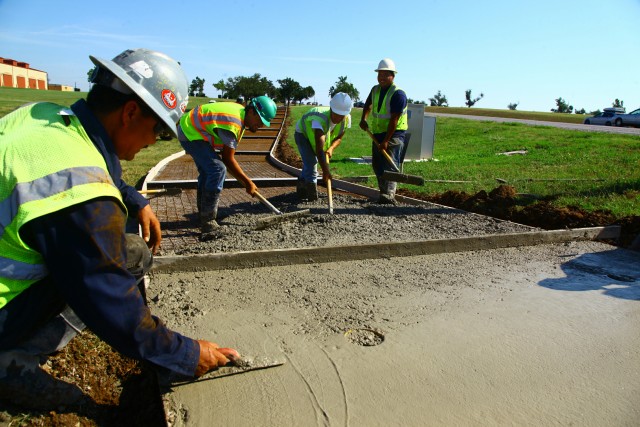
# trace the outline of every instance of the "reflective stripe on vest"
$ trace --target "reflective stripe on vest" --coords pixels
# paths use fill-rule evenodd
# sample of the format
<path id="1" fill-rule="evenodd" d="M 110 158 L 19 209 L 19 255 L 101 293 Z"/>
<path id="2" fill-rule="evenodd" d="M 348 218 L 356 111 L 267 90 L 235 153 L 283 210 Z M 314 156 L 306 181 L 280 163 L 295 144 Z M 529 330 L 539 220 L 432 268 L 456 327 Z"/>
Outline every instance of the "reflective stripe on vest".
<path id="1" fill-rule="evenodd" d="M 21 238 L 20 231 L 25 224 L 38 218 L 96 198 L 110 197 L 118 201 L 122 209 L 126 212 L 120 192 L 113 182 L 104 159 L 84 130 L 78 119 L 61 106 L 49 103 L 37 103 L 19 109 L 0 119 L 0 157 L 5 161 L 0 178 L 0 309 L 36 281 L 48 276 L 48 272 L 40 253 L 28 246 Z M 59 116 L 64 109 L 67 123 Z"/>
<path id="2" fill-rule="evenodd" d="M 213 104 L 204 104 L 195 108 L 181 118 L 180 123 L 181 128 L 184 134 L 190 141 L 197 140 L 204 140 L 209 142 L 215 149 L 220 150 L 223 146 L 222 140 L 217 136 L 216 129 L 224 129 L 233 133 L 239 141 L 244 122 L 245 107 L 239 104 L 222 102 Z"/>
<path id="3" fill-rule="evenodd" d="M 380 85 L 376 85 L 372 90 L 371 128 L 373 133 L 382 133 L 386 132 L 391 118 L 391 99 L 394 93 L 401 89 L 395 85 L 391 85 L 387 91 L 379 109 L 380 104 L 379 99 L 381 89 Z M 404 130 L 408 129 L 407 116 L 407 106 L 405 106 L 396 125 L 396 130 Z"/>
<path id="4" fill-rule="evenodd" d="M 338 125 L 336 125 L 329 135 L 328 132 L 330 125 L 330 107 L 314 107 L 302 116 L 298 123 L 299 128 L 309 141 L 314 149 L 315 151 L 315 129 L 312 128 L 312 122 L 316 121 L 320 122 L 325 138 L 325 143 L 323 149 L 326 151 L 330 146 L 333 140 L 344 132 L 347 120 L 347 117 Z"/>

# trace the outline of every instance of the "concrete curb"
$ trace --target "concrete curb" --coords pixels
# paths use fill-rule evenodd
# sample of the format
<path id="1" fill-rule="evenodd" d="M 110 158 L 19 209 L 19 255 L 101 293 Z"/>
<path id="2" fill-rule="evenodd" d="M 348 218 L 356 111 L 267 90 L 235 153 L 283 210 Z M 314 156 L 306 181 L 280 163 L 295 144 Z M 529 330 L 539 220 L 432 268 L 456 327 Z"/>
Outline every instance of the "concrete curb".
<path id="1" fill-rule="evenodd" d="M 449 239 L 393 242 L 322 247 L 282 249 L 182 256 L 155 257 L 153 271 L 163 273 L 187 271 L 204 271 L 251 268 L 341 261 L 412 256 L 444 253 L 473 251 L 557 243 L 572 241 L 616 239 L 620 234 L 620 226 L 608 226 L 563 230 L 541 231 L 521 233 L 488 235 Z"/>

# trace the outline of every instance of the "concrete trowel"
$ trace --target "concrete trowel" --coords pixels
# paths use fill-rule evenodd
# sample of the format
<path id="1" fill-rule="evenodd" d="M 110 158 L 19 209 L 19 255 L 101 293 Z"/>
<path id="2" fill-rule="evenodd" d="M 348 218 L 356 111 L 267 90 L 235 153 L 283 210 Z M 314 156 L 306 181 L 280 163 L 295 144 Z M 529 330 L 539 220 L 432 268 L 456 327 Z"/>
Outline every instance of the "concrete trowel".
<path id="1" fill-rule="evenodd" d="M 232 360 L 229 364 L 210 371 L 196 379 L 188 378 L 173 373 L 168 371 L 158 375 L 159 384 L 163 386 L 178 386 L 230 376 L 252 371 L 265 369 L 280 366 L 286 363 L 286 357 L 283 355 L 275 357 L 265 356 L 258 356 L 254 357 L 244 356 L 238 359 Z"/>

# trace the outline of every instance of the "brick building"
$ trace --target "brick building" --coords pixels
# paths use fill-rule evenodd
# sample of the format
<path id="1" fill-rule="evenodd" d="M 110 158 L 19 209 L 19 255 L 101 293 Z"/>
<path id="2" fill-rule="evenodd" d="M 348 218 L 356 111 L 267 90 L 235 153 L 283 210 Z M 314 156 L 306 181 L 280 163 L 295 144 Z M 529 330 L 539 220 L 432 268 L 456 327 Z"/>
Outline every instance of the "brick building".
<path id="1" fill-rule="evenodd" d="M 16 61 L 16 60 L 0 57 L 0 87 L 26 88 L 46 90 L 48 89 L 47 73 L 46 72 L 31 68 L 28 63 Z"/>

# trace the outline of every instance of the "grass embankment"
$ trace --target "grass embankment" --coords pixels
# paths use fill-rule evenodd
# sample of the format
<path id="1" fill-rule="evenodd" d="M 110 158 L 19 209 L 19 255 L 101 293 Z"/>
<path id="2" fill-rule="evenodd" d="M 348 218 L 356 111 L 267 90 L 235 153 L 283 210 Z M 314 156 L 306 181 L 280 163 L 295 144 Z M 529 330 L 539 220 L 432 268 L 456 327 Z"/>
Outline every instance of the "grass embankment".
<path id="1" fill-rule="evenodd" d="M 586 132 L 512 123 L 480 122 L 461 119 L 440 117 L 437 121 L 434 149 L 434 156 L 437 161 L 404 163 L 404 173 L 423 176 L 427 182 L 422 187 L 403 185 L 399 187 L 427 195 L 453 190 L 475 193 L 481 190 L 489 191 L 502 182 L 514 186 L 518 192 L 550 200 L 557 206 L 576 206 L 589 211 L 610 210 L 617 218 L 640 213 L 640 137 L 592 132 Z M 376 186 L 370 165 L 353 163 L 352 157 L 370 156 L 371 144 L 367 136 L 358 126 L 362 113 L 362 109 L 353 109 L 353 123 L 339 149 L 335 151 L 331 166 L 336 178 L 370 176 L 367 185 Z M 292 126 L 309 107 L 292 107 Z M 526 150 L 524 155 L 499 155 L 503 152 Z M 290 129 L 287 141 L 294 149 L 293 129 Z M 523 112 L 518 118 L 531 118 L 530 113 Z M 429 181 L 467 181 L 463 182 L 433 182 Z"/>
<path id="2" fill-rule="evenodd" d="M 511 123 L 479 122 L 455 118 L 439 117 L 437 121 L 434 156 L 438 161 L 405 163 L 404 172 L 422 176 L 428 181 L 424 187 L 400 186 L 424 194 L 435 194 L 453 190 L 475 193 L 481 190 L 490 191 L 502 180 L 515 187 L 519 193 L 526 193 L 550 199 L 558 206 L 577 206 L 589 211 L 609 210 L 617 217 L 636 215 L 640 212 L 640 137 L 568 130 Z M 336 152 L 332 161 L 332 168 L 337 177 L 371 176 L 372 172 L 370 165 L 353 163 L 349 158 L 370 155 L 371 145 L 366 134 L 357 127 L 363 110 L 353 109 L 353 127 L 347 132 L 344 142 Z M 0 88 L 0 116 L 25 103 L 44 100 L 69 105 L 87 93 Z M 134 162 L 123 162 L 124 178 L 134 185 L 161 159 L 182 149 L 176 140 L 161 141 L 139 153 Z M 457 114 L 460 110 L 477 115 L 498 115 L 528 119 L 570 121 L 581 116 L 564 114 L 448 107 L 444 112 Z M 293 138 L 295 122 L 310 106 L 291 107 L 291 127 L 286 141 L 295 148 Z M 212 99 L 190 97 L 189 109 Z M 525 149 L 528 154 L 507 156 L 498 153 Z M 369 178 L 368 185 L 375 186 L 375 179 Z M 429 181 L 446 181 L 469 181 L 458 183 Z"/>

